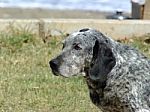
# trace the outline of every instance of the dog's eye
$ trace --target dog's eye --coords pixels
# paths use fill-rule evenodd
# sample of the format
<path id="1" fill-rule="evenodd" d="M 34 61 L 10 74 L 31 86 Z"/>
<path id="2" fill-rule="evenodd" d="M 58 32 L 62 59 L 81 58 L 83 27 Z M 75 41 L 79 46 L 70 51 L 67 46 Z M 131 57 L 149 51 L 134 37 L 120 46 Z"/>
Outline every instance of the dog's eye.
<path id="1" fill-rule="evenodd" d="M 74 49 L 77 50 L 81 50 L 82 49 L 79 44 L 73 44 Z"/>

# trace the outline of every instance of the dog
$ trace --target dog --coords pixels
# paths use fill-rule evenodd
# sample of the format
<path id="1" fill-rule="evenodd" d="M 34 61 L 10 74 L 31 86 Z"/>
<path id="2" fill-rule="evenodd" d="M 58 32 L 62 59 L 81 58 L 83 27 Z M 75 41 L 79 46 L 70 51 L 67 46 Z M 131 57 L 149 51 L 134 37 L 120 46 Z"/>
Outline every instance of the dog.
<path id="1" fill-rule="evenodd" d="M 63 43 L 63 48 L 61 54 L 56 57 L 49 62 L 51 68 L 54 75 L 60 75 L 66 77 L 76 76 L 82 74 L 86 80 L 89 90 L 90 97 L 92 102 L 104 112 L 150 112 L 150 60 L 137 50 L 136 49 L 118 42 L 106 36 L 102 33 L 95 29 L 85 28 L 71 34 L 67 37 Z"/>

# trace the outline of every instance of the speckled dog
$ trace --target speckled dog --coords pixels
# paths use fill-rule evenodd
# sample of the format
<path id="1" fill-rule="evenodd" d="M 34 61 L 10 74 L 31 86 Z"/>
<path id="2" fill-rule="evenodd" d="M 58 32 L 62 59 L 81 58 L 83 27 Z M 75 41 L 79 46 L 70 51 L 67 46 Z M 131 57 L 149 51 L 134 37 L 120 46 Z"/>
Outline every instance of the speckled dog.
<path id="1" fill-rule="evenodd" d="M 115 41 L 104 35 L 100 32 L 96 30 L 92 29 L 83 29 L 73 33 L 64 41 L 64 45 L 62 53 L 54 59 L 50 61 L 50 67 L 52 68 L 52 72 L 56 75 L 61 75 L 65 77 L 69 77 L 83 72 L 88 86 L 89 87 L 90 97 L 93 103 L 100 108 L 104 112 L 150 112 L 150 60 L 134 48 L 124 45 Z"/>

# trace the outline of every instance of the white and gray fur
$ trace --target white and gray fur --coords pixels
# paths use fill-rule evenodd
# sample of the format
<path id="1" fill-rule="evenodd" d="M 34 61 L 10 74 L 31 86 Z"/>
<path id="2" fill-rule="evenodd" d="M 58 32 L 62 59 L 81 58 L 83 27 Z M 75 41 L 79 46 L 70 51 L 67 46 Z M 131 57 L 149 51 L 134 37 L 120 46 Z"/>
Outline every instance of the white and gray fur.
<path id="1" fill-rule="evenodd" d="M 80 31 L 72 33 L 64 42 L 64 46 L 61 54 L 55 58 L 50 61 L 50 65 L 54 74 L 56 75 L 60 75 L 65 77 L 69 77 L 74 75 L 78 75 L 84 72 L 86 81 L 89 89 L 90 97 L 93 103 L 97 106 L 104 112 L 150 112 L 150 60 L 142 54 L 137 50 L 129 46 L 119 43 L 104 35 L 100 32 L 96 30 L 92 29 L 81 29 Z"/>
<path id="2" fill-rule="evenodd" d="M 105 38 L 105 36 L 101 33 L 95 30 L 91 29 L 82 29 L 82 30 L 75 32 L 69 35 L 63 42 L 63 48 L 61 54 L 54 59 L 50 61 L 50 63 L 52 70 L 55 75 L 60 75 L 65 77 L 69 77 L 75 75 L 79 75 L 79 73 L 83 73 L 87 65 L 88 67 L 90 63 L 92 58 L 92 53 L 93 47 L 95 43 L 95 42 L 98 38 L 102 40 L 106 39 Z"/>

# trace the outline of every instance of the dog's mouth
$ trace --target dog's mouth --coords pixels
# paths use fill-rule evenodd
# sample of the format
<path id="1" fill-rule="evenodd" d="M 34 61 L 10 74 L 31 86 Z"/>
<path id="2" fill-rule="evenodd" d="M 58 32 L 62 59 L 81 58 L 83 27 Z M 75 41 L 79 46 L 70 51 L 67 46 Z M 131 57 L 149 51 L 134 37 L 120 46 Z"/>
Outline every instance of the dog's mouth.
<path id="1" fill-rule="evenodd" d="M 56 76 L 59 76 L 60 75 L 58 71 L 52 69 L 52 73 Z"/>
<path id="2" fill-rule="evenodd" d="M 60 74 L 58 71 L 52 70 L 52 73 L 56 76 L 61 76 L 65 78 L 69 78 L 69 76 Z"/>
<path id="3" fill-rule="evenodd" d="M 50 67 L 52 71 L 52 73 L 56 76 L 60 76 L 67 77 L 67 76 L 60 74 L 58 67 L 59 66 L 57 66 L 53 63 L 50 61 Z"/>

